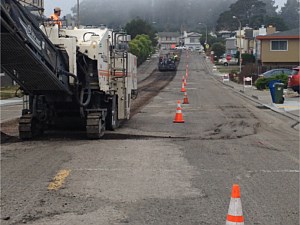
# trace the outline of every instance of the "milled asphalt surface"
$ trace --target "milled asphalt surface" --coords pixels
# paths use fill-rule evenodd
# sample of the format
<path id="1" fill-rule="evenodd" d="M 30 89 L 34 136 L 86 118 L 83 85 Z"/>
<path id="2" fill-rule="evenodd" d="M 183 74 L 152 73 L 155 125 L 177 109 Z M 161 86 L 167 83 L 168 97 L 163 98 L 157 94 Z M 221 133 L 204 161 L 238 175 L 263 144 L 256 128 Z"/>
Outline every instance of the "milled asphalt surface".
<path id="1" fill-rule="evenodd" d="M 217 81 L 218 76 L 213 76 L 207 70 L 207 65 L 199 55 L 194 54 L 190 58 L 183 57 L 174 80 L 122 127 L 116 131 L 117 137 L 91 141 L 71 136 L 51 136 L 50 132 L 42 139 L 25 142 L 21 141 L 5 143 L 2 147 L 2 212 L 3 224 L 64 225 L 96 224 L 165 225 L 225 224 L 232 184 L 236 183 L 240 184 L 245 224 L 258 225 L 256 224 L 288 225 L 299 224 L 299 141 L 298 132 L 290 128 L 291 120 L 268 109 L 261 109 L 244 97 L 253 98 Z M 183 97 L 180 91 L 182 75 L 185 71 L 187 62 L 189 66 L 189 76 L 187 87 L 190 105 L 182 105 L 185 123 L 175 125 L 173 121 L 177 100 Z M 46 190 L 50 181 L 61 170 L 71 171 L 60 190 L 54 191 Z M 139 67 L 140 80 L 152 69 L 146 67 Z M 150 68 L 153 61 L 148 61 Z M 153 65 L 157 62 L 154 58 Z"/>
<path id="2" fill-rule="evenodd" d="M 284 90 L 285 100 L 283 104 L 274 104 L 272 101 L 271 95 L 269 90 L 258 90 L 254 87 L 244 86 L 231 81 L 223 81 L 223 74 L 217 71 L 215 66 L 207 59 L 207 62 L 215 78 L 225 85 L 231 87 L 245 97 L 260 104 L 265 107 L 269 108 L 274 111 L 281 114 L 289 117 L 299 122 L 300 122 L 300 103 L 299 94 L 290 90 Z M 22 103 L 22 98 L 16 98 L 0 100 L 1 114 L 1 119 L 0 123 L 3 123 L 19 117 L 21 115 Z M 144 79 L 157 67 L 157 59 L 158 55 L 154 55 L 150 60 L 148 60 L 144 63 L 138 69 L 138 82 Z M 299 124 L 297 128 L 299 131 Z"/>

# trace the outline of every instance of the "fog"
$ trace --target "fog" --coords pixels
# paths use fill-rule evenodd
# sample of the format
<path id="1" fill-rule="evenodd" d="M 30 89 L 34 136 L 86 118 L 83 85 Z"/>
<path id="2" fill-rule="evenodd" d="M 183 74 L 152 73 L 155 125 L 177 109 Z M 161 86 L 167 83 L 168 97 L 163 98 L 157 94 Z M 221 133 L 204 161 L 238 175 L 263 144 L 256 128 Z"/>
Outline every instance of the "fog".
<path id="1" fill-rule="evenodd" d="M 199 22 L 204 23 L 212 30 L 215 26 L 220 14 L 228 9 L 231 4 L 236 2 L 238 0 L 156 0 L 80 0 L 80 20 L 82 25 L 95 25 L 104 24 L 112 28 L 118 28 L 123 27 L 126 23 L 135 18 L 140 18 L 145 20 L 152 24 L 158 31 L 169 31 L 192 30 L 199 29 Z M 46 16 L 50 15 L 52 12 L 54 7 L 58 6 L 63 9 L 62 15 L 71 14 L 76 15 L 76 6 L 77 0 L 45 0 Z M 275 0 L 275 5 L 283 6 L 286 0 Z M 261 0 L 270 2 L 273 0 Z"/>
<path id="2" fill-rule="evenodd" d="M 77 2 L 77 0 L 45 0 L 44 3 L 45 11 L 45 15 L 48 16 L 53 13 L 53 12 L 54 7 L 58 7 L 57 6 L 62 8 L 63 15 L 65 15 L 71 13 L 71 9 Z M 279 5 L 279 9 L 285 4 L 287 0 L 275 0 L 275 5 Z M 208 2 L 209 0 L 201 0 Z M 150 1 L 151 3 L 151 0 L 144 0 L 145 1 Z M 80 0 L 81 3 L 82 0 Z M 165 0 L 160 0 L 163 1 Z"/>
<path id="3" fill-rule="evenodd" d="M 186 30 L 192 30 L 199 26 L 199 22 L 205 23 L 208 26 L 213 27 L 218 19 L 220 13 L 228 9 L 230 5 L 237 0 L 211 0 L 207 1 L 193 0 L 150 0 L 146 1 L 136 0 L 82 0 L 80 4 L 80 18 L 81 24 L 88 25 L 95 25 L 104 24 L 110 27 L 115 28 L 123 27 L 126 23 L 135 18 L 140 18 L 147 21 L 159 30 L 172 31 L 185 29 Z M 76 7 L 72 9 L 74 14 L 76 14 Z"/>

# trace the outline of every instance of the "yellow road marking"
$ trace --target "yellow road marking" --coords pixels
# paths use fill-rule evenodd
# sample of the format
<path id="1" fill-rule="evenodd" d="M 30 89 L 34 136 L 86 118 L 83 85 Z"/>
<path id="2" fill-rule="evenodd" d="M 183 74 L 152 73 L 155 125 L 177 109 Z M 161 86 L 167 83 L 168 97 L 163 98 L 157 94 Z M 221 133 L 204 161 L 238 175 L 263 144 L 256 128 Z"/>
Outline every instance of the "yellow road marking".
<path id="1" fill-rule="evenodd" d="M 48 186 L 48 190 L 57 190 L 61 187 L 64 182 L 64 181 L 68 175 L 69 175 L 71 170 L 60 170 L 53 179 L 52 181 Z"/>
<path id="2" fill-rule="evenodd" d="M 300 106 L 278 106 L 278 108 L 300 108 Z"/>

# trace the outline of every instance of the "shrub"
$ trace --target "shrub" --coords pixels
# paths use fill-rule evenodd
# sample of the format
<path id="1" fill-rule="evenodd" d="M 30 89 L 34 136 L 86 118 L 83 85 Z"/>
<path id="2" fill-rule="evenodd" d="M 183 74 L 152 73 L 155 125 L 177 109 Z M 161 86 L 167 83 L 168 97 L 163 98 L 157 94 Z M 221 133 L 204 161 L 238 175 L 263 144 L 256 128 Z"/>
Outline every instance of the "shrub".
<path id="1" fill-rule="evenodd" d="M 274 78 L 274 80 L 280 80 L 282 84 L 283 82 L 285 86 L 283 87 L 286 88 L 287 88 L 288 80 L 288 75 L 284 74 L 280 74 L 282 75 L 276 75 Z"/>
<path id="2" fill-rule="evenodd" d="M 263 78 L 262 76 L 262 78 L 258 78 L 255 83 L 255 85 L 258 90 L 262 90 L 267 88 L 267 84 L 268 84 L 267 78 Z"/>
<path id="3" fill-rule="evenodd" d="M 288 75 L 284 74 L 280 74 L 282 75 L 278 75 L 271 77 L 267 78 L 261 77 L 263 78 L 258 78 L 255 83 L 256 88 L 259 90 L 267 89 L 268 87 L 269 82 L 275 80 L 277 80 L 281 82 L 282 83 L 284 83 L 284 87 L 287 88 L 288 79 Z"/>
<path id="4" fill-rule="evenodd" d="M 242 57 L 242 64 L 245 65 L 249 63 L 254 63 L 255 61 L 255 56 L 252 54 L 245 53 L 241 55 Z"/>
<path id="5" fill-rule="evenodd" d="M 0 94 L 0 99 L 3 100 L 1 99 L 6 99 L 16 97 L 21 97 L 22 95 L 19 90 L 19 86 L 17 85 L 12 85 L 14 86 L 1 87 Z"/>

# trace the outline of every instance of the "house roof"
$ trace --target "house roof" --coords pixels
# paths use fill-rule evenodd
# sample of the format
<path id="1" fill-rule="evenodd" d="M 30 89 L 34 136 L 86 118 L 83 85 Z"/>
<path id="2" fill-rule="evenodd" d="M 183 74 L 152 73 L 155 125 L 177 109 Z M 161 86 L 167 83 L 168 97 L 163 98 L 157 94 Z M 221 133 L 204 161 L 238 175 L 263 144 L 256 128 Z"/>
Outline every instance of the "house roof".
<path id="1" fill-rule="evenodd" d="M 178 37 L 181 35 L 177 32 L 159 32 L 156 34 L 160 37 Z"/>
<path id="2" fill-rule="evenodd" d="M 217 32 L 220 34 L 222 34 L 233 33 L 233 31 L 230 31 L 222 30 Z"/>
<path id="3" fill-rule="evenodd" d="M 187 33 L 187 36 L 190 37 L 199 37 L 203 35 L 200 34 L 195 32 L 194 32 Z"/>
<path id="4" fill-rule="evenodd" d="M 281 38 L 290 39 L 298 39 L 300 38 L 299 29 L 300 28 L 295 28 L 297 29 L 294 29 L 286 31 L 280 32 L 276 32 L 272 34 L 260 36 L 255 37 L 259 40 L 270 39 L 283 39 Z"/>

